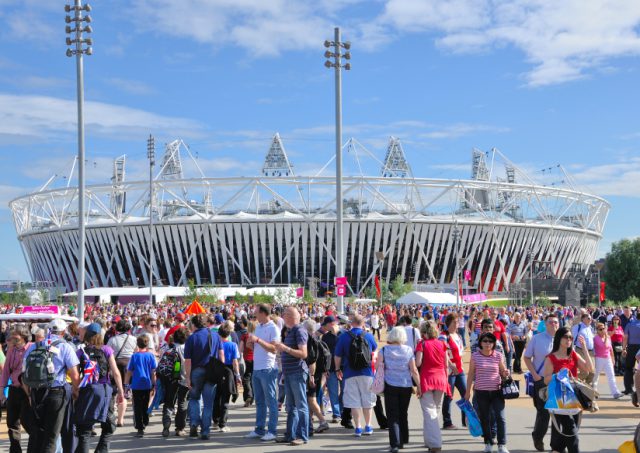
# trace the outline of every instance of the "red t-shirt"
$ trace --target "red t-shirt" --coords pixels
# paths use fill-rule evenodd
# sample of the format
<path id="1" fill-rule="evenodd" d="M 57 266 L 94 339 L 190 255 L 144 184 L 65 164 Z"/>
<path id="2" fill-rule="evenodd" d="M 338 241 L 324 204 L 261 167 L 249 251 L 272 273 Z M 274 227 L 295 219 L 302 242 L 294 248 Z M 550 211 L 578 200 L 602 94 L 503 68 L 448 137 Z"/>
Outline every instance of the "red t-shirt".
<path id="1" fill-rule="evenodd" d="M 243 356 L 245 361 L 253 361 L 254 359 L 254 354 L 253 343 L 249 341 L 249 333 L 244 333 L 241 337 L 240 341 L 243 342 L 243 340 L 245 345 L 244 347 Z"/>
<path id="2" fill-rule="evenodd" d="M 546 356 L 550 359 L 553 366 L 553 374 L 557 373 L 563 368 L 568 369 L 570 373 L 573 377 L 577 377 L 578 371 L 578 356 L 574 349 L 571 354 L 568 358 L 564 359 L 560 359 L 556 357 L 553 353 Z"/>
<path id="3" fill-rule="evenodd" d="M 497 339 L 502 342 L 503 342 L 503 335 L 506 331 L 504 324 L 500 321 L 496 319 L 494 322 L 494 334 Z"/>

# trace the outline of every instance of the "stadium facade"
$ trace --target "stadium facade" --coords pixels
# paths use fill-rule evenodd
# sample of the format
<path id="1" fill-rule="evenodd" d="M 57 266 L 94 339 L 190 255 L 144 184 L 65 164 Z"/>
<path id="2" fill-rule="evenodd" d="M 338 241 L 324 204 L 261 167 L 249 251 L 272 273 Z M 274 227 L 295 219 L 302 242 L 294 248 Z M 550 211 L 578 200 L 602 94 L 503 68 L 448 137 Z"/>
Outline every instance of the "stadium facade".
<path id="1" fill-rule="evenodd" d="M 154 285 L 185 286 L 190 278 L 200 285 L 255 285 L 318 282 L 332 282 L 335 275 L 335 176 L 321 173 L 313 176 L 295 175 L 279 134 L 274 135 L 260 176 L 207 178 L 180 139 L 167 144 L 154 182 L 125 180 L 125 155 L 115 159 L 111 184 L 86 186 L 86 278 L 88 287 L 149 286 L 149 247 L 153 247 Z M 488 152 L 472 150 L 471 179 L 435 179 L 414 177 L 399 140 L 392 138 L 382 161 L 352 138 L 344 147 L 359 163 L 362 158 L 373 159 L 381 169 L 378 175 L 345 176 L 343 184 L 345 268 L 351 291 L 357 294 L 373 282 L 376 273 L 389 282 L 398 276 L 415 284 L 449 284 L 455 280 L 457 257 L 460 274 L 470 276 L 469 285 L 479 291 L 503 291 L 528 278 L 532 262 L 549 262 L 556 277 L 563 278 L 570 269 L 586 269 L 593 263 L 610 206 L 603 198 L 575 189 L 568 176 L 562 185 L 544 185 L 537 183 L 495 149 Z M 46 188 L 18 198 L 10 203 L 17 234 L 34 281 L 49 282 L 70 291 L 77 290 L 78 194 L 77 187 Z M 191 158 L 200 174 L 197 178 L 184 177 L 183 160 Z M 154 234 L 149 235 L 151 214 Z"/>

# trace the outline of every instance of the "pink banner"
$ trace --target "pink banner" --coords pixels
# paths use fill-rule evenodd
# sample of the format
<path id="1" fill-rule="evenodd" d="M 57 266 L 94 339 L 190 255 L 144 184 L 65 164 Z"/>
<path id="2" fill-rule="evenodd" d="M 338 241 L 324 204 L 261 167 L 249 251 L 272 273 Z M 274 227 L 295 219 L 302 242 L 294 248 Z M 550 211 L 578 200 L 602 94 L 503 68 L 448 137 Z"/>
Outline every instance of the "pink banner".
<path id="1" fill-rule="evenodd" d="M 302 298 L 304 295 L 304 288 L 300 287 L 301 288 L 296 288 L 296 295 L 298 298 Z"/>
<path id="2" fill-rule="evenodd" d="M 345 277 L 336 277 L 335 280 L 335 284 L 338 285 L 347 285 L 347 278 Z"/>
<path id="3" fill-rule="evenodd" d="M 467 281 L 471 281 L 471 271 L 469 270 L 465 270 L 464 273 L 464 280 Z"/>
<path id="4" fill-rule="evenodd" d="M 471 294 L 465 295 L 463 297 L 463 301 L 469 303 L 486 301 L 487 299 L 486 294 L 484 293 L 479 293 L 475 294 Z"/>
<path id="5" fill-rule="evenodd" d="M 59 315 L 59 307 L 55 305 L 50 305 L 48 306 L 24 306 L 22 312 L 25 314 L 29 313 L 38 314 L 52 314 Z"/>
<path id="6" fill-rule="evenodd" d="M 346 294 L 346 287 L 341 285 L 337 286 L 336 287 L 336 295 L 339 296 L 345 296 Z"/>

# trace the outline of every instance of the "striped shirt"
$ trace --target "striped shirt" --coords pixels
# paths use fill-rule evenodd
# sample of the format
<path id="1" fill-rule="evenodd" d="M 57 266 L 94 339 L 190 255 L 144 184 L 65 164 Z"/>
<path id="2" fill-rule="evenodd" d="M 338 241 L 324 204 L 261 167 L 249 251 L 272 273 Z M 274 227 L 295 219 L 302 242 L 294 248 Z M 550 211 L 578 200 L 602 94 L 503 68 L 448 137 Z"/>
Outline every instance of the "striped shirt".
<path id="1" fill-rule="evenodd" d="M 502 354 L 494 350 L 492 354 L 488 356 L 483 355 L 481 352 L 475 352 L 471 355 L 475 365 L 475 390 L 483 390 L 494 391 L 500 389 L 501 379 L 499 372 L 499 366 L 502 359 Z"/>

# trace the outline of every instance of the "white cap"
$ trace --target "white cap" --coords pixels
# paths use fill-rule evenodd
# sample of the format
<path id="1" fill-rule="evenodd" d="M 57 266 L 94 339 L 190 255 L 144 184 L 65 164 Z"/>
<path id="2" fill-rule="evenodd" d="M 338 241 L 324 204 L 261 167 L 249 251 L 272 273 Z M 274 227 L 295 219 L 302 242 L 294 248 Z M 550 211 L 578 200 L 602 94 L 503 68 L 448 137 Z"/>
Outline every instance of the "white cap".
<path id="1" fill-rule="evenodd" d="M 62 332 L 66 330 L 67 325 L 65 321 L 59 318 L 57 318 L 49 322 L 47 327 L 53 332 Z"/>
<path id="2" fill-rule="evenodd" d="M 84 321 L 82 322 L 80 322 L 78 326 L 80 328 L 85 328 L 87 327 L 92 323 Z"/>

